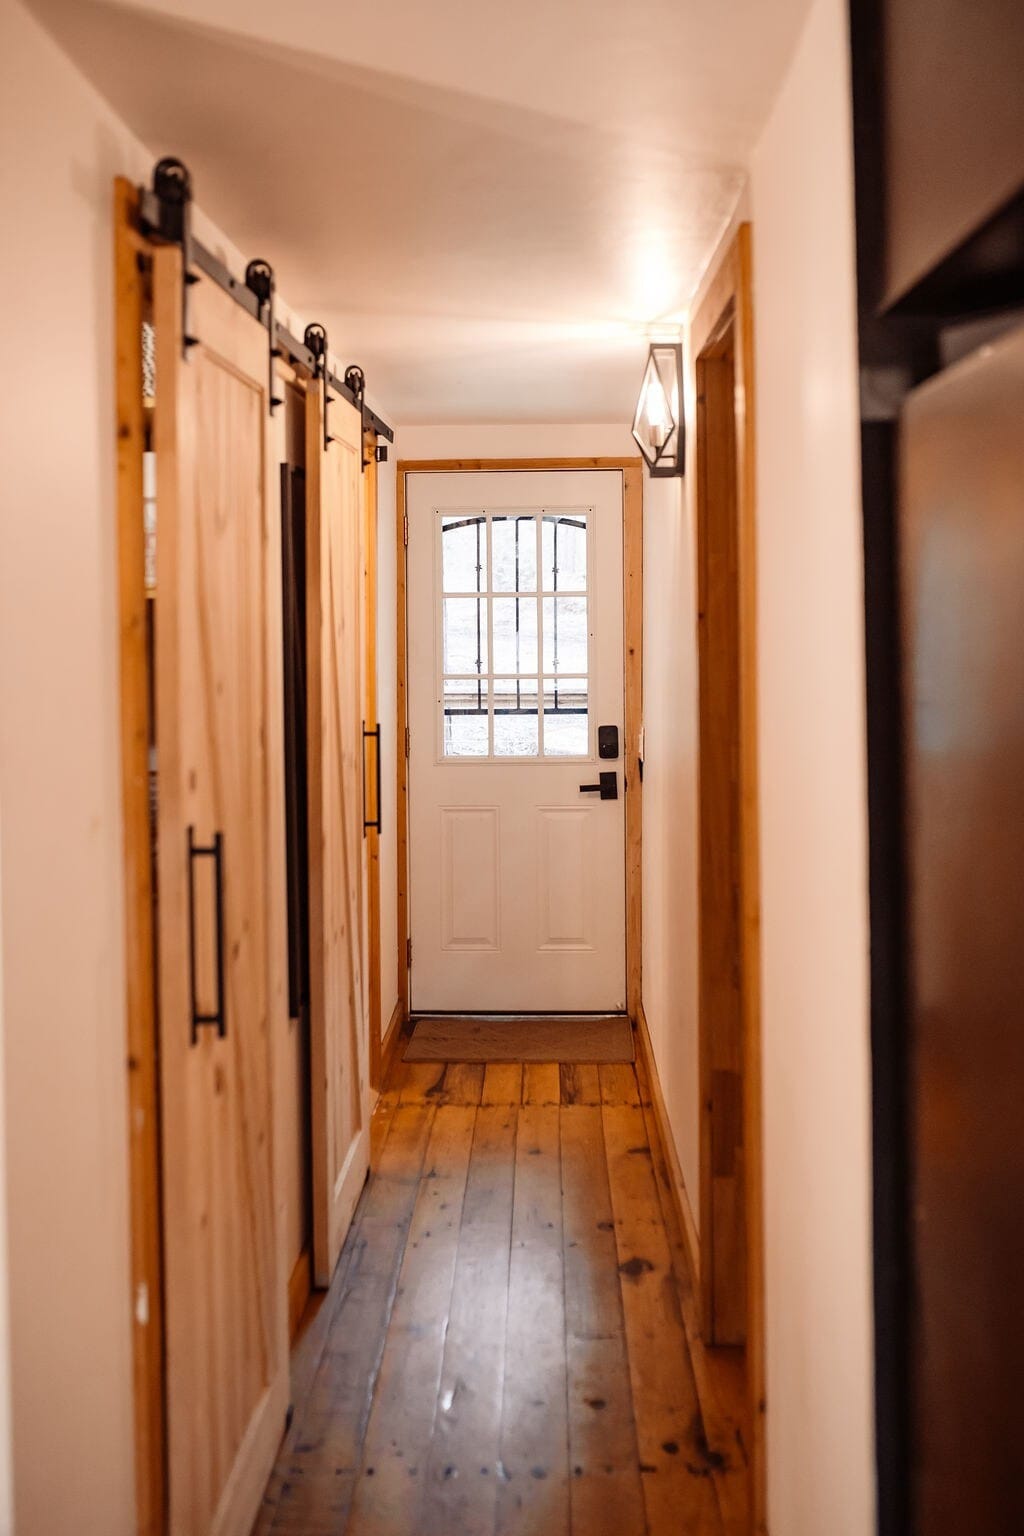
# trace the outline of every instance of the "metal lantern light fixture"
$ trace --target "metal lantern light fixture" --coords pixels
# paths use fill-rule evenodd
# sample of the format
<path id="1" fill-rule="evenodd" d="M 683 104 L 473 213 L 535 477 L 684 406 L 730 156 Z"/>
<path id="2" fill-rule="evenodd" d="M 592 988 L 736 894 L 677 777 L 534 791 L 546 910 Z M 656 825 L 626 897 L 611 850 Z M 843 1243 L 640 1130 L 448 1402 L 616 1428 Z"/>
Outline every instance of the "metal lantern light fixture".
<path id="1" fill-rule="evenodd" d="M 685 467 L 685 428 L 682 413 L 682 347 L 680 343 L 654 342 L 650 347 L 631 432 L 654 478 L 683 475 Z"/>

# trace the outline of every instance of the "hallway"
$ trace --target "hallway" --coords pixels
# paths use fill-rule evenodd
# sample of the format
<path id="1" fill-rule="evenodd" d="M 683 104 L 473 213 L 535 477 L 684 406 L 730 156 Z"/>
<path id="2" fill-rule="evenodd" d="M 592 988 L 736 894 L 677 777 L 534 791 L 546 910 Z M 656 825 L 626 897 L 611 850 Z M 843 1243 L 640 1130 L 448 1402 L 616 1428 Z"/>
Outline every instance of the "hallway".
<path id="1" fill-rule="evenodd" d="M 698 1338 L 695 1301 L 642 1066 L 406 1065 L 397 1060 L 374 1113 L 372 1169 L 323 1311 L 312 1324 L 322 1351 L 309 1388 L 299 1398 L 253 1536 L 325 1536 L 330 1533 L 513 1533 L 725 1536 L 745 1529 L 740 1372 L 728 1358 L 709 1358 Z"/>
<path id="2" fill-rule="evenodd" d="M 1024 1157 L 1015 1127 L 1024 1069 L 1024 843 L 1024 452 L 1024 4 L 1019 0 L 522 0 L 377 0 L 0 0 L 0 273 L 14 392 L 0 416 L 5 492 L 0 509 L 0 1536 L 1021 1536 L 1016 1273 L 1024 1273 Z"/>

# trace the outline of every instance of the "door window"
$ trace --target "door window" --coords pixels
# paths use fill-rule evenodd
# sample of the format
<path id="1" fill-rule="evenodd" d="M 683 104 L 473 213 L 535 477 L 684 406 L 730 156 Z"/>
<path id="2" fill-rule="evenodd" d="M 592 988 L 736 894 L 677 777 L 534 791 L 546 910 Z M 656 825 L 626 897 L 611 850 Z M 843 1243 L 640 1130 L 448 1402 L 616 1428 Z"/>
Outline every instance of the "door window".
<path id="1" fill-rule="evenodd" d="M 593 544 L 590 508 L 545 509 L 438 512 L 436 517 L 439 583 L 438 691 L 442 758 L 497 761 L 586 758 L 592 755 L 589 707 L 591 648 L 588 605 Z"/>

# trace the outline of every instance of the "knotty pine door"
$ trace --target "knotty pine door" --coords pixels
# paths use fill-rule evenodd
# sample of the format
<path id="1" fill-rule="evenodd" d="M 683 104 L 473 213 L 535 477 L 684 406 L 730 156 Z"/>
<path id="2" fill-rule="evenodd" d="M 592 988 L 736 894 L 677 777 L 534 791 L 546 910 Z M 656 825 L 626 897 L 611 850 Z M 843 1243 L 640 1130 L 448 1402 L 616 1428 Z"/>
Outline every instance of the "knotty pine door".
<path id="1" fill-rule="evenodd" d="M 189 329 L 198 340 L 183 356 L 180 252 L 162 247 L 153 257 L 158 394 L 156 416 L 158 508 L 155 681 L 158 766 L 158 911 L 169 1526 L 171 1536 L 248 1536 L 284 1425 L 288 1396 L 286 1284 L 278 1262 L 273 1181 L 273 1092 L 271 1010 L 276 1004 L 275 964 L 284 957 L 284 886 L 272 877 L 275 822 L 268 786 L 271 746 L 280 746 L 280 722 L 271 718 L 268 644 L 278 632 L 270 607 L 280 568 L 270 573 L 270 518 L 279 516 L 270 456 L 266 331 L 205 277 L 189 289 Z"/>
<path id="2" fill-rule="evenodd" d="M 306 485 L 307 489 L 307 625 L 310 899 L 310 970 L 314 1272 L 317 1285 L 328 1285 L 369 1168 L 368 956 L 366 808 L 364 802 L 364 626 L 362 431 L 361 414 L 340 397 L 329 405 L 328 441 L 325 445 L 323 391 L 311 385 L 307 391 Z"/>

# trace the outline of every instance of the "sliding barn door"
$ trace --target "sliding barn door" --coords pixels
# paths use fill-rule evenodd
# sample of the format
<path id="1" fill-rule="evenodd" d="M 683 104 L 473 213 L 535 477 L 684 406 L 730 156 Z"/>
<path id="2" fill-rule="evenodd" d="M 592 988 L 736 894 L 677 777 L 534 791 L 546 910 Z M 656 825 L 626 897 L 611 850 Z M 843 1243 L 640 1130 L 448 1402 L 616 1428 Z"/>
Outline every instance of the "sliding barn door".
<path id="1" fill-rule="evenodd" d="M 363 600 L 361 440 L 361 414 L 340 398 L 329 405 L 329 443 L 324 444 L 322 390 L 311 387 L 307 393 L 307 614 L 310 896 L 310 975 L 314 1242 L 314 1275 L 319 1286 L 329 1283 L 369 1166 L 369 1103 L 367 1005 L 366 841 L 364 837 L 363 750 Z"/>
<path id="2" fill-rule="evenodd" d="M 154 258 L 154 304 L 157 344 L 158 561 L 155 677 L 158 766 L 159 962 L 170 1536 L 248 1536 L 284 1425 L 288 1394 L 285 1287 L 278 1269 L 273 1198 L 271 968 L 280 933 L 274 904 L 285 895 L 270 878 L 268 667 L 268 516 L 277 516 L 276 483 L 268 480 L 267 332 L 206 278 L 189 289 L 189 331 L 197 339 L 183 358 L 180 253 L 167 247 Z"/>

